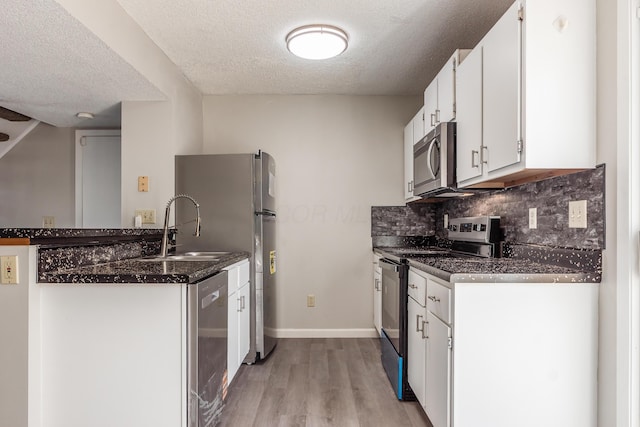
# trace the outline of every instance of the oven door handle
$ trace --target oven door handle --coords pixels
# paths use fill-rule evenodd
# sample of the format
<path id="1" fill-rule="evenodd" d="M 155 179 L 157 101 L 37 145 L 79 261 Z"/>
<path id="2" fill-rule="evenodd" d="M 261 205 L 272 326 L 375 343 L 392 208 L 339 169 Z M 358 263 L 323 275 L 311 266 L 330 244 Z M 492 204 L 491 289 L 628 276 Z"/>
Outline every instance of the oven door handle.
<path id="1" fill-rule="evenodd" d="M 381 267 L 387 269 L 392 269 L 395 273 L 399 272 L 399 266 L 398 264 L 387 261 L 385 259 L 381 259 L 379 262 Z"/>

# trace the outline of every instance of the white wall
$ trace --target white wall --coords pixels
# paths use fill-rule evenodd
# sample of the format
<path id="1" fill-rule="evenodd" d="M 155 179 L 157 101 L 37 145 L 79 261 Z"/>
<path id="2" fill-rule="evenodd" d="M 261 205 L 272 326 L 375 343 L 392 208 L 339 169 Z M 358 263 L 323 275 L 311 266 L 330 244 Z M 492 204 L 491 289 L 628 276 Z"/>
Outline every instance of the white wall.
<path id="1" fill-rule="evenodd" d="M 372 287 L 370 205 L 403 205 L 403 128 L 418 109 L 421 102 L 421 97 L 329 96 L 205 96 L 204 101 L 204 153 L 230 153 L 253 152 L 261 149 L 275 156 L 277 172 L 278 233 L 277 237 L 279 281 L 277 325 L 282 334 L 295 336 L 361 334 L 372 330 Z M 307 294 L 316 295 L 316 308 L 306 308 Z"/>
<path id="2" fill-rule="evenodd" d="M 616 394 L 616 239 L 616 190 L 617 184 L 616 113 L 616 9 L 609 0 L 597 0 L 597 98 L 598 102 L 597 131 L 597 163 L 606 163 L 606 248 L 603 252 L 603 277 L 600 286 L 599 315 L 599 350 L 598 389 L 599 426 L 615 426 Z"/>
<path id="3" fill-rule="evenodd" d="M 597 134 L 598 140 L 598 161 L 607 164 L 606 201 L 606 248 L 603 252 L 603 277 L 600 285 L 599 316 L 599 378 L 598 426 L 638 426 L 640 422 L 638 418 L 638 272 L 637 268 L 638 250 L 637 239 L 639 228 L 638 190 L 640 186 L 639 159 L 637 134 L 629 132 L 630 126 L 637 132 L 638 64 L 638 51 L 632 54 L 635 68 L 631 68 L 630 47 L 638 48 L 638 22 L 633 17 L 638 2 L 630 0 L 597 0 L 598 102 Z M 629 86 L 629 79 L 633 80 L 633 86 Z M 631 42 L 630 34 L 636 38 Z M 630 95 L 633 87 L 634 95 Z"/>
<path id="4" fill-rule="evenodd" d="M 73 227 L 75 214 L 74 177 L 75 164 L 74 153 L 74 130 L 70 128 L 56 128 L 41 122 L 34 130 L 0 159 L 0 227 L 42 227 L 43 216 L 55 216 L 56 227 Z"/>
<path id="5" fill-rule="evenodd" d="M 30 280 L 34 283 L 35 279 L 29 276 L 29 246 L 0 246 L 0 256 L 17 256 L 18 278 L 18 285 L 0 285 L 0 422 L 0 426 L 28 426 L 27 422 L 30 415 L 36 416 L 38 411 L 28 405 L 30 394 L 38 400 L 33 394 L 40 387 L 33 382 L 29 383 L 29 378 L 39 375 L 39 369 L 31 363 L 30 358 L 38 358 L 40 349 L 36 346 L 30 348 L 30 334 L 31 328 L 29 324 L 31 316 L 30 306 L 32 311 L 37 310 L 37 306 L 31 305 L 30 297 Z M 36 420 L 32 418 L 33 426 Z"/>
<path id="6" fill-rule="evenodd" d="M 175 154 L 196 154 L 202 151 L 202 98 L 200 93 L 115 0 L 105 0 L 98 2 L 89 2 L 82 0 L 55 0 L 167 96 L 166 104 L 155 102 L 140 102 L 133 100 L 123 100 L 122 119 L 122 227 L 132 227 L 135 208 L 156 209 L 157 219 L 161 223 L 166 201 L 174 194 L 174 172 L 173 159 Z M 137 192 L 137 177 L 142 175 L 150 176 L 150 193 Z M 152 226 L 161 227 L 162 223 Z"/>

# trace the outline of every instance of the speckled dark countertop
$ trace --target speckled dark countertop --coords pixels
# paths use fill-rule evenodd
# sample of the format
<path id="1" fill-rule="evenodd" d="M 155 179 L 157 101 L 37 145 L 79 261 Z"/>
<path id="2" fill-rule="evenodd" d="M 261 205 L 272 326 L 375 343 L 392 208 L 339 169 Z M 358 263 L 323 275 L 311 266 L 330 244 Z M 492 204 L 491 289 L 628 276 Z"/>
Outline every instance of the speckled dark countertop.
<path id="1" fill-rule="evenodd" d="M 230 265 L 249 257 L 247 252 L 232 252 L 214 261 L 151 261 L 140 258 L 133 258 L 91 265 L 40 273 L 38 282 L 51 283 L 177 283 L 194 283 L 213 275 Z"/>
<path id="2" fill-rule="evenodd" d="M 0 238 L 28 238 L 31 245 L 38 245 L 37 263 L 38 283 L 70 283 L 81 284 L 97 283 L 110 284 L 125 283 L 138 284 L 159 283 L 172 284 L 194 283 L 213 275 L 230 265 L 250 257 L 247 252 L 230 252 L 212 261 L 183 261 L 179 260 L 153 261 L 144 258 L 156 255 L 160 252 L 161 229 L 66 229 L 6 228 L 0 230 Z"/>
<path id="3" fill-rule="evenodd" d="M 502 258 L 482 258 L 451 253 L 444 251 L 439 254 L 422 256 L 409 254 L 414 248 L 406 248 L 378 247 L 373 250 L 384 256 L 407 259 L 410 266 L 452 283 L 470 282 L 487 283 L 495 282 L 510 283 L 572 283 L 585 282 L 596 283 L 601 281 L 601 251 L 588 251 L 533 247 L 529 245 L 516 245 L 515 249 L 511 248 L 512 257 Z"/>

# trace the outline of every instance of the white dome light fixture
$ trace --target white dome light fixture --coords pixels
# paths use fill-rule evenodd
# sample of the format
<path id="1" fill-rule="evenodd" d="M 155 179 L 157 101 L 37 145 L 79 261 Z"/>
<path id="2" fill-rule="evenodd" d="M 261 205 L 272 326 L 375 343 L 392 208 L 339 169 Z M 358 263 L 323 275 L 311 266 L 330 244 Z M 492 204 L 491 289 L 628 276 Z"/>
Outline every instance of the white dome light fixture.
<path id="1" fill-rule="evenodd" d="M 286 42 L 288 50 L 295 55 L 304 59 L 319 60 L 332 58 L 344 52 L 348 46 L 348 37 L 345 31 L 337 27 L 323 24 L 315 24 L 300 27 L 293 30 L 286 36 Z"/>

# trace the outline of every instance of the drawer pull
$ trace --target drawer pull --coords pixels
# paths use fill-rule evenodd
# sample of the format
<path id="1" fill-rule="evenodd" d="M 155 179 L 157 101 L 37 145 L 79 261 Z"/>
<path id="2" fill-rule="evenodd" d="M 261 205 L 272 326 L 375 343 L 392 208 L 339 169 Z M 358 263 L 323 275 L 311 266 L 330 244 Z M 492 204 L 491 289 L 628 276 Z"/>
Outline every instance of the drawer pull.
<path id="1" fill-rule="evenodd" d="M 420 319 L 424 317 L 421 315 L 416 315 L 416 332 L 422 332 L 422 329 L 419 327 L 423 324 L 422 323 Z"/>
<path id="2" fill-rule="evenodd" d="M 417 289 L 418 288 L 415 284 L 411 284 L 410 282 L 409 287 L 409 288 L 413 289 Z"/>
<path id="3" fill-rule="evenodd" d="M 440 302 L 440 299 L 434 296 L 428 296 L 428 299 L 434 302 Z"/>

